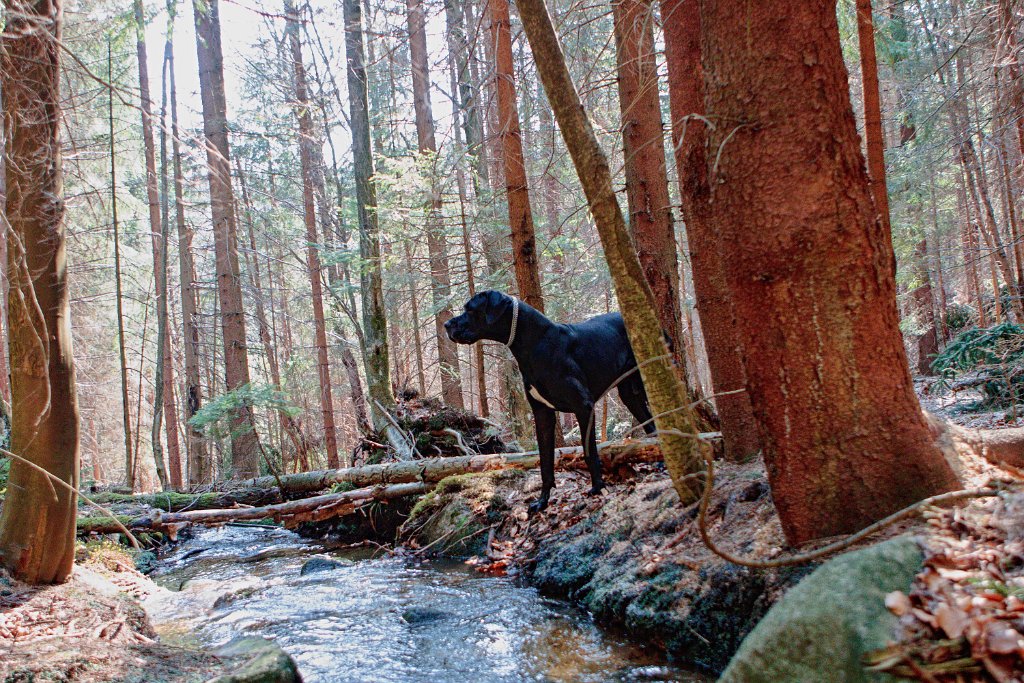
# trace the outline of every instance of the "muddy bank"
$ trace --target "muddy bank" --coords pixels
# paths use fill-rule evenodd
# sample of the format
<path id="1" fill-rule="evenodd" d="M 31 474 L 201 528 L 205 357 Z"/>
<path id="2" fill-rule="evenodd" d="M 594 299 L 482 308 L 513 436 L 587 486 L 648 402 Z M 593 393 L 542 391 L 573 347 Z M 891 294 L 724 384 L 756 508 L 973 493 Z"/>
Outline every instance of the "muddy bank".
<path id="1" fill-rule="evenodd" d="M 634 639 L 663 648 L 672 660 L 720 673 L 741 642 L 779 597 L 814 568 L 804 567 L 757 571 L 725 563 L 707 551 L 699 540 L 695 523 L 696 507 L 682 508 L 666 474 L 656 467 L 648 467 L 596 499 L 583 494 L 590 485 L 585 475 L 561 472 L 551 508 L 531 519 L 526 513 L 527 504 L 539 493 L 539 476 L 532 472 L 497 472 L 448 478 L 417 504 L 402 531 L 401 540 L 424 554 L 463 556 L 483 572 L 517 574 L 549 596 L 567 598 L 587 608 L 599 623 L 619 627 Z M 726 546 L 751 556 L 766 558 L 781 553 L 782 537 L 760 463 L 722 466 L 710 516 L 712 533 Z"/>

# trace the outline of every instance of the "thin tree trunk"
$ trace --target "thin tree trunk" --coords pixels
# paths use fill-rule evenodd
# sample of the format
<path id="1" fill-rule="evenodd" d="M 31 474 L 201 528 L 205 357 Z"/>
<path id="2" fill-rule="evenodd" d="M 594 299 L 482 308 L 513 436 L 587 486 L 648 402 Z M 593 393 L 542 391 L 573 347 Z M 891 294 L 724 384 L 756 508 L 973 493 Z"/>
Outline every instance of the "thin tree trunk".
<path id="1" fill-rule="evenodd" d="M 113 233 L 116 310 L 118 333 L 119 360 L 121 380 L 122 408 L 122 421 L 124 437 L 125 461 L 125 479 L 128 490 L 133 493 L 135 487 L 134 474 L 135 470 L 132 445 L 131 422 L 129 402 L 127 356 L 125 343 L 122 280 L 121 273 L 119 225 L 117 195 L 117 172 L 114 119 L 113 114 L 113 91 L 108 94 L 108 107 L 111 177 L 111 212 Z M 112 81 L 112 54 L 108 42 L 108 80 Z"/>
<path id="2" fill-rule="evenodd" d="M 715 400 L 728 459 L 738 461 L 753 456 L 760 450 L 761 442 L 747 386 L 743 355 L 735 325 L 734 304 L 726 282 L 725 261 L 720 246 L 717 228 L 712 220 L 707 172 L 704 78 L 700 55 L 701 18 L 699 4 L 688 0 L 661 0 L 672 123 L 672 138 L 686 227 L 694 289 Z"/>
<path id="3" fill-rule="evenodd" d="M 414 281 L 410 279 L 410 295 L 409 299 L 411 304 L 412 322 L 414 337 L 414 347 L 417 370 L 418 389 L 421 397 L 426 397 L 426 386 L 421 334 L 420 329 L 420 319 L 418 307 L 418 295 Z M 403 240 L 407 270 L 411 275 L 413 272 L 413 262 L 410 244 L 408 240 Z"/>
<path id="4" fill-rule="evenodd" d="M 237 248 L 237 227 L 233 197 L 219 14 L 219 0 L 208 0 L 204 3 L 196 3 L 194 12 L 200 87 L 202 100 L 213 227 L 226 386 L 227 392 L 240 390 L 250 384 L 245 320 Z M 237 408 L 231 423 L 231 458 L 235 476 L 250 476 L 258 470 L 259 454 L 251 406 Z"/>
<path id="5" fill-rule="evenodd" d="M 636 254 L 614 192 L 610 168 L 572 81 L 553 25 L 543 0 L 516 0 L 520 15 L 541 78 L 567 147 L 572 157 L 598 229 L 632 346 L 636 355 L 663 446 L 664 459 L 680 499 L 687 503 L 697 498 L 697 490 L 689 476 L 702 470 L 701 443 L 692 437 L 696 432 L 694 415 L 689 408 L 689 398 L 670 362 L 655 360 L 667 352 L 651 292 Z"/>
<path id="6" fill-rule="evenodd" d="M 285 11 L 288 20 L 286 25 L 292 61 L 295 93 L 295 108 L 298 121 L 300 161 L 302 172 L 302 193 L 307 246 L 307 267 L 311 288 L 318 375 L 320 387 L 320 399 L 328 466 L 336 467 L 340 464 L 337 442 L 323 300 L 316 210 L 314 198 L 314 181 L 316 154 L 314 147 L 316 140 L 306 88 L 305 68 L 302 59 L 298 14 L 291 2 L 286 0 Z"/>
<path id="7" fill-rule="evenodd" d="M 176 0 L 168 0 L 169 30 L 167 43 L 169 84 L 171 108 L 171 128 L 174 186 L 175 218 L 178 242 L 179 274 L 185 371 L 184 376 L 184 399 L 188 463 L 188 483 L 192 488 L 212 482 L 212 465 L 206 441 L 201 431 L 190 422 L 202 405 L 202 391 L 199 366 L 200 346 L 198 307 L 198 296 L 192 250 L 192 231 L 186 223 L 184 201 L 184 181 L 182 172 L 173 45 L 173 23 L 176 16 Z"/>
<path id="8" fill-rule="evenodd" d="M 874 35 L 874 26 L 871 0 L 856 0 L 858 35 L 862 80 L 868 172 L 870 177 L 871 190 L 877 212 L 886 231 L 890 231 L 890 218 L 884 154 L 885 142 L 882 124 L 878 74 Z"/>
<path id="9" fill-rule="evenodd" d="M 383 412 L 394 405 L 394 396 L 391 384 L 385 308 L 382 281 L 380 251 L 380 235 L 376 210 L 376 198 L 367 95 L 367 82 L 364 57 L 362 19 L 359 0 L 343 0 L 348 87 L 350 100 L 350 115 L 353 143 L 353 158 L 359 231 L 360 256 L 364 263 L 361 269 L 362 313 L 365 345 L 364 360 L 372 418 L 375 427 L 381 429 L 389 422 Z"/>
<path id="10" fill-rule="evenodd" d="M 918 372 L 922 375 L 932 375 L 931 362 L 938 353 L 938 332 L 934 315 L 934 305 L 931 282 L 928 265 L 929 257 L 926 239 L 923 235 L 915 247 L 914 258 L 914 268 L 919 285 L 910 293 L 916 305 L 921 324 L 924 330 L 917 340 L 918 360 Z"/>
<path id="11" fill-rule="evenodd" d="M 653 29 L 653 8 L 650 0 L 612 0 L 627 201 L 629 214 L 629 226 L 645 276 L 653 292 L 661 326 L 672 342 L 672 350 L 677 368 L 687 381 L 684 341 L 682 334 L 677 249 L 669 194 Z"/>
<path id="12" fill-rule="evenodd" d="M 68 487 L 57 486 L 41 473 L 17 459 L 12 463 L 5 502 L 0 517 L 0 556 L 15 577 L 32 584 L 64 582 L 71 574 L 74 560 L 77 498 L 80 458 L 79 432 L 80 426 L 73 357 L 67 272 L 61 156 L 60 63 L 62 12 L 60 0 L 29 2 L 6 0 L 3 49 L 0 53 L 0 88 L 4 92 L 3 115 L 7 129 L 6 171 L 7 189 L 6 216 L 12 238 L 8 255 L 12 404 L 11 451 L 63 481 Z"/>
<path id="13" fill-rule="evenodd" d="M 495 56 L 495 89 L 497 97 L 498 125 L 498 138 L 502 154 L 512 249 L 512 259 L 520 298 L 539 311 L 544 312 L 534 226 L 525 165 L 515 84 L 508 0 L 487 0 L 491 35 Z"/>
<path id="14" fill-rule="evenodd" d="M 166 333 L 166 269 L 161 270 L 162 256 L 161 237 L 162 233 L 155 147 L 152 122 L 152 103 L 150 91 L 145 36 L 145 23 L 141 0 L 133 0 L 136 37 L 136 43 L 140 93 L 146 179 L 146 189 L 154 273 L 157 327 L 157 347 L 155 351 L 155 385 L 151 439 L 156 472 L 162 488 L 169 491 L 171 484 L 165 462 L 161 437 L 165 371 L 163 346 L 168 340 Z"/>
<path id="15" fill-rule="evenodd" d="M 163 318 L 164 343 L 160 345 L 163 355 L 163 408 L 167 446 L 167 460 L 169 467 L 169 477 L 172 488 L 181 489 L 183 485 L 177 411 L 175 396 L 173 345 L 170 292 L 167 278 L 170 222 L 169 202 L 168 153 L 167 147 L 168 71 L 170 64 L 169 44 L 165 42 L 162 79 L 162 94 L 160 118 L 160 180 L 161 184 L 160 201 L 160 232 L 159 236 L 160 254 L 158 269 L 164 283 Z"/>
<path id="16" fill-rule="evenodd" d="M 450 299 L 451 289 L 446 240 L 440 224 L 442 204 L 436 169 L 430 168 L 430 190 L 425 231 L 430 263 L 432 301 L 436 311 L 434 318 L 442 395 L 445 405 L 464 409 L 457 346 L 445 333 L 444 325 L 452 316 Z M 413 88 L 413 96 L 419 152 L 433 163 L 437 154 L 430 94 L 430 84 L 424 14 L 421 0 L 407 0 L 407 14 Z"/>

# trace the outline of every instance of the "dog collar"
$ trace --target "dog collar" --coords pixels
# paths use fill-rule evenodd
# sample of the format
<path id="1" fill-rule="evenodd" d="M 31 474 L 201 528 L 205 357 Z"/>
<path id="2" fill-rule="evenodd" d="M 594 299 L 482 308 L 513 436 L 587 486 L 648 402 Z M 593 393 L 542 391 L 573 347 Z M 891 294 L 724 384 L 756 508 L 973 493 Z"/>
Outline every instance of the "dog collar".
<path id="1" fill-rule="evenodd" d="M 513 308 L 512 321 L 509 338 L 505 346 L 511 346 L 516 336 L 518 319 L 520 307 L 518 298 L 512 296 Z"/>

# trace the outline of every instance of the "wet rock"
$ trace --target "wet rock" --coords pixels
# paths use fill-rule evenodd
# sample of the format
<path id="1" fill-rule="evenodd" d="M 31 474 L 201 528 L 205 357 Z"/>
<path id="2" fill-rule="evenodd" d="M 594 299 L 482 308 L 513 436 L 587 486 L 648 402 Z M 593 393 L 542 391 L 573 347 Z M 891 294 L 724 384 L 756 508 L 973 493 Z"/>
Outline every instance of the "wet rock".
<path id="1" fill-rule="evenodd" d="M 451 616 L 449 613 L 436 609 L 423 607 L 413 607 L 403 611 L 401 616 L 407 623 L 411 625 L 434 622 L 445 619 Z"/>
<path id="2" fill-rule="evenodd" d="M 897 619 L 884 606 L 885 595 L 896 590 L 907 591 L 923 560 L 921 550 L 912 538 L 902 537 L 842 555 L 825 563 L 774 606 L 743 643 L 720 679 L 721 683 L 768 683 L 778 681 L 830 681 L 836 683 L 863 683 L 895 680 L 887 675 L 866 672 L 861 665 L 861 656 L 866 652 L 883 647 L 892 636 Z"/>
<path id="3" fill-rule="evenodd" d="M 315 557 L 306 561 L 302 566 L 300 572 L 301 576 L 317 572 L 329 571 L 352 565 L 351 561 L 345 561 L 331 558 L 321 557 Z"/>
<path id="4" fill-rule="evenodd" d="M 224 661 L 228 668 L 229 673 L 211 679 L 206 683 L 301 683 L 302 679 L 295 663 L 289 655 L 274 642 L 261 638 L 244 637 L 236 639 L 215 651 L 216 655 Z"/>

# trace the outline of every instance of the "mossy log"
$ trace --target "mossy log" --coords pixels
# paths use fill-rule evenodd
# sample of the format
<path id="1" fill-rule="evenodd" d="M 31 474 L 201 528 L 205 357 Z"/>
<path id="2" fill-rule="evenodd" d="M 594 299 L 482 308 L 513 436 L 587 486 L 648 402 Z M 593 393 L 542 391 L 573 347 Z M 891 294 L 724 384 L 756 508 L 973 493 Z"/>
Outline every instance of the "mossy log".
<path id="1" fill-rule="evenodd" d="M 320 491 L 338 484 L 347 484 L 360 487 L 382 484 L 393 484 L 411 482 L 436 482 L 452 475 L 511 468 L 528 469 L 538 467 L 539 459 L 537 451 L 530 452 L 458 456 L 368 465 L 360 467 L 316 471 L 280 476 L 280 484 L 288 495 Z M 599 452 L 604 470 L 612 471 L 623 464 L 645 462 L 658 462 L 663 459 L 658 439 L 646 438 L 619 442 L 612 442 L 599 445 Z M 586 470 L 581 446 L 556 449 L 556 468 L 566 469 Z M 239 487 L 261 489 L 278 485 L 274 477 L 261 477 L 236 483 Z M 718 432 L 700 435 L 713 442 L 720 441 Z"/>
<path id="2" fill-rule="evenodd" d="M 289 528 L 304 522 L 314 522 L 350 514 L 369 503 L 422 494 L 430 488 L 427 484 L 416 482 L 388 486 L 382 485 L 362 488 L 341 493 L 328 494 L 264 506 L 226 509 L 192 510 L 181 512 L 156 513 L 152 515 L 121 521 L 130 530 L 152 530 L 164 532 L 173 538 L 179 529 L 190 524 L 218 525 L 230 522 L 253 521 L 271 519 Z M 122 530 L 110 517 L 93 517 L 81 520 L 78 526 L 78 533 L 117 533 Z"/>
<path id="3" fill-rule="evenodd" d="M 222 509 L 240 505 L 249 506 L 262 506 L 282 502 L 280 491 L 274 486 L 261 488 L 250 488 L 227 491 L 214 491 L 194 494 L 165 491 L 155 493 L 134 495 L 108 492 L 89 495 L 92 501 L 101 505 L 134 504 L 146 505 L 167 512 L 175 512 L 187 510 Z"/>

